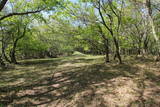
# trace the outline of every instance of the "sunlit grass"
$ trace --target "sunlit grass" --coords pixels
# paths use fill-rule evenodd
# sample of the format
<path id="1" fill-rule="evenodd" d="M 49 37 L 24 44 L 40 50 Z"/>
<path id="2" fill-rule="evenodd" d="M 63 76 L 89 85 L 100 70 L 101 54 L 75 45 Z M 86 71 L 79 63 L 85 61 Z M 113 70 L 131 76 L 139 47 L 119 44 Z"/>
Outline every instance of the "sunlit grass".
<path id="1" fill-rule="evenodd" d="M 8 105 L 20 103 L 21 105 L 26 105 L 22 103 L 28 100 L 25 99 L 30 99 L 34 105 L 35 103 L 35 98 L 45 99 L 45 93 L 50 94 L 47 100 L 53 100 L 52 102 L 49 102 L 54 104 L 55 100 L 51 97 L 60 97 L 59 100 L 63 102 L 68 103 L 63 98 L 69 97 L 69 98 L 74 105 L 79 104 L 77 101 L 83 101 L 84 105 L 89 103 L 91 104 L 96 102 L 98 103 L 96 99 L 98 98 L 99 94 L 102 95 L 99 101 L 105 100 L 104 105 L 108 104 L 111 105 L 116 105 L 117 103 L 122 106 L 126 106 L 132 102 L 138 105 L 139 103 L 135 102 L 140 94 L 138 90 L 144 90 L 145 93 L 151 93 L 153 94 L 145 97 L 148 102 L 158 90 L 158 86 L 160 89 L 159 82 L 159 74 L 157 66 L 153 66 L 149 65 L 154 63 L 149 59 L 138 60 L 133 57 L 127 57 L 124 61 L 125 63 L 120 65 L 115 61 L 111 60 L 111 62 L 106 64 L 104 62 L 104 56 L 82 55 L 74 55 L 72 56 L 56 58 L 36 59 L 31 59 L 19 61 L 21 65 L 11 65 L 15 66 L 5 71 L 0 72 L 1 77 L 0 78 L 0 90 L 2 90 L 2 96 L 11 97 L 14 93 L 18 100 L 15 99 L 12 103 L 8 103 Z M 141 86 L 142 82 L 146 84 L 146 89 L 141 88 Z M 2 99 L 1 103 L 4 104 L 4 97 L 3 99 L 0 93 L 0 99 Z M 44 101 L 36 99 L 36 103 L 41 103 Z M 155 100 L 151 104 L 156 103 Z M 62 95 L 67 96 L 62 98 Z M 33 98 L 28 96 L 32 96 L 33 93 Z M 82 97 L 86 95 L 87 97 Z M 90 99 L 84 99 L 88 98 Z"/>

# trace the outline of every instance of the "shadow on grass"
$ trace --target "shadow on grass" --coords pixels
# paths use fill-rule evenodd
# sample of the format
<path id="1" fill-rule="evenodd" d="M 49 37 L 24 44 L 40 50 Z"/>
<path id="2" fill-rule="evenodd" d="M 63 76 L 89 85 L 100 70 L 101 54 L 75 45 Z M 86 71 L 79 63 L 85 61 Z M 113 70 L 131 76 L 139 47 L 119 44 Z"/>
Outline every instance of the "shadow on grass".
<path id="1" fill-rule="evenodd" d="M 73 63 L 79 63 L 83 62 L 84 63 L 88 63 L 96 59 L 89 59 L 81 58 L 77 58 L 73 56 L 74 57 L 69 57 L 69 58 L 71 59 L 67 59 L 68 57 L 66 57 L 62 58 L 58 58 L 52 59 L 54 58 L 50 59 L 41 59 L 37 60 L 39 59 L 35 60 L 32 60 L 21 62 L 21 65 L 28 66 L 34 65 L 35 66 L 42 66 L 40 65 L 46 66 L 44 65 L 49 66 L 47 65 L 52 64 L 54 66 L 60 65 L 68 62 Z"/>
<path id="2" fill-rule="evenodd" d="M 134 65 L 126 64 L 122 64 L 118 65 L 112 66 L 113 69 L 116 69 L 120 71 L 121 72 L 127 72 L 133 75 L 134 75 L 138 72 L 136 71 L 139 71 L 139 68 L 137 67 L 132 66 Z"/>
<path id="3" fill-rule="evenodd" d="M 156 83 L 159 87 L 160 85 L 160 75 L 158 76 L 151 72 L 145 72 L 145 75 L 148 77 L 146 79 L 150 80 L 154 83 Z"/>
<path id="4" fill-rule="evenodd" d="M 46 66 L 44 65 L 48 66 L 48 64 L 52 64 L 53 66 L 57 66 L 59 64 L 64 60 L 62 59 L 38 59 L 34 60 L 30 60 L 22 62 L 21 61 L 21 65 L 28 66 L 34 65 L 35 66 L 42 66 L 40 65 Z"/>
<path id="5" fill-rule="evenodd" d="M 138 87 L 141 88 L 140 95 L 138 99 L 134 101 L 129 104 L 129 107 L 135 106 L 138 107 L 136 106 L 143 107 L 159 107 L 160 103 L 160 101 L 158 97 L 156 97 L 160 95 L 160 89 L 158 88 L 160 85 L 160 76 L 155 75 L 153 72 L 145 71 L 147 72 L 145 72 L 143 77 L 146 76 L 146 78 L 140 82 L 141 84 L 142 85 Z M 148 79 L 151 82 L 147 83 Z"/>
<path id="6" fill-rule="evenodd" d="M 135 57 L 135 60 L 139 62 L 140 63 L 144 63 L 145 62 L 146 63 L 151 62 L 155 62 L 154 58 L 150 58 L 142 57 Z"/>
<path id="7" fill-rule="evenodd" d="M 11 105 L 15 107 L 26 107 L 35 106 L 52 103 L 53 102 L 59 99 L 72 99 L 72 98 L 75 94 L 83 91 L 89 88 L 90 88 L 91 85 L 95 84 L 115 78 L 119 77 L 120 76 L 127 77 L 126 72 L 122 72 L 130 70 L 127 72 L 131 75 L 135 75 L 135 74 L 138 70 L 138 68 L 128 65 L 122 66 L 124 65 L 119 65 L 115 66 L 107 67 L 103 64 L 93 64 L 95 65 L 91 65 L 79 67 L 73 67 L 56 72 L 52 75 L 43 78 L 38 81 L 33 82 L 30 84 L 26 84 L 22 85 L 22 84 L 10 87 L 1 87 L 0 90 L 6 96 L 0 97 L 0 104 L 5 105 L 3 106 Z M 87 59 L 78 59 L 82 61 Z M 41 61 L 43 62 L 41 62 L 37 64 L 41 64 L 45 62 Z M 110 69 L 114 69 L 114 71 L 109 71 Z M 79 62 L 80 61 L 76 60 L 77 61 Z M 34 64 L 36 63 L 35 61 Z M 26 100 L 23 99 L 28 99 Z"/>
<path id="8" fill-rule="evenodd" d="M 21 69 L 13 68 L 11 70 L 9 69 L 4 72 L 11 72 L 6 74 L 1 75 L 0 80 L 0 82 L 5 83 L 18 81 L 20 78 L 25 79 L 25 82 L 31 82 L 36 80 L 41 77 L 43 76 L 41 75 L 52 75 L 53 72 L 48 73 L 48 74 L 44 72 L 49 71 L 53 71 L 55 70 L 57 66 L 62 65 L 68 63 L 74 64 L 77 63 L 89 63 L 95 59 L 91 59 L 79 58 L 75 57 L 77 59 L 73 59 L 75 58 L 73 57 L 68 57 L 72 59 L 67 60 L 66 61 L 67 57 L 63 58 L 47 59 L 42 59 L 30 60 L 22 62 L 20 66 L 22 67 Z M 17 72 L 12 72 L 14 70 Z M 0 73 L 4 73 L 2 72 L 0 72 Z"/>

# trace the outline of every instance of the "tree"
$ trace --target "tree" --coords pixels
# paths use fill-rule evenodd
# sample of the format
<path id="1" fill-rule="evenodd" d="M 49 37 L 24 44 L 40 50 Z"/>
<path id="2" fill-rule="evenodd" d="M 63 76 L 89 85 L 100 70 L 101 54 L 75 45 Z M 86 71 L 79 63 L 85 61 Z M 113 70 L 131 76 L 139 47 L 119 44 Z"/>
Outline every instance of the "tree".
<path id="1" fill-rule="evenodd" d="M 158 37 L 156 32 L 153 18 L 152 14 L 151 1 L 152 0 L 146 0 L 146 4 L 145 2 L 148 14 L 148 19 L 150 23 L 152 30 L 153 35 L 155 40 L 157 44 L 158 52 L 158 56 L 156 60 L 160 60 L 160 41 Z"/>
<path id="2" fill-rule="evenodd" d="M 122 62 L 122 60 L 120 54 L 120 50 L 119 43 L 117 39 L 117 36 L 119 36 L 119 31 L 121 24 L 122 12 L 123 4 L 123 0 L 121 3 L 122 5 L 120 9 L 118 9 L 115 5 L 114 7 L 113 1 L 104 1 L 98 0 L 95 4 L 95 6 L 97 9 L 101 18 L 101 22 L 104 26 L 110 33 L 113 39 L 116 49 L 116 56 L 118 57 L 120 65 Z M 106 20 L 110 22 L 108 23 L 106 23 Z"/>
<path id="3" fill-rule="evenodd" d="M 1 21 L 9 17 L 16 16 L 27 15 L 41 12 L 42 11 L 48 11 L 53 10 L 56 5 L 59 4 L 57 5 L 62 5 L 61 0 L 56 0 L 52 1 L 48 0 L 43 0 L 27 1 L 20 0 L 18 1 L 14 0 L 11 2 L 9 2 L 9 4 L 7 4 L 8 0 L 2 0 L 0 3 L 0 12 L 5 13 L 5 12 L 1 10 L 5 9 L 3 8 L 8 6 L 9 5 L 11 5 L 8 7 L 12 7 L 12 10 L 9 11 L 13 11 L 8 13 L 7 11 L 7 14 L 2 14 L 4 15 L 0 17 L 0 21 Z M 17 8 L 21 8 L 20 7 L 22 8 L 17 11 L 16 7 Z"/>
<path id="4" fill-rule="evenodd" d="M 17 45 L 19 41 L 19 40 L 23 38 L 26 34 L 27 26 L 29 24 L 25 23 L 25 25 L 21 24 L 23 23 L 21 19 L 19 23 L 19 20 L 17 24 L 16 22 L 17 27 L 16 25 L 17 33 L 13 34 L 12 38 L 13 36 L 12 40 L 13 38 L 13 45 L 10 51 L 10 53 L 11 63 L 18 64 L 16 58 L 16 54 L 15 56 L 16 52 Z M 15 29 L 14 31 L 16 31 Z"/>
<path id="5" fill-rule="evenodd" d="M 40 0 L 28 1 L 18 0 L 20 1 L 15 0 L 11 1 L 6 0 L 2 0 L 1 2 L 0 0 L 0 22 L 4 22 L 7 20 L 3 20 L 13 16 L 17 16 L 28 15 L 38 13 L 45 10 L 46 11 L 54 10 L 54 7 L 58 5 L 59 5 L 63 6 L 62 5 L 61 1 L 57 0 L 52 1 L 48 0 Z M 1 62 L 4 62 L 0 64 L 3 65 L 1 66 L 5 65 L 4 61 L 3 61 L 3 57 L 5 56 L 4 52 L 4 48 L 2 48 L 2 51 L 3 55 L 0 55 L 1 56 L 0 61 L 1 59 L 0 63 Z M 14 50 L 14 47 L 16 47 L 17 41 L 19 40 L 18 38 L 15 42 L 15 44 L 12 51 L 11 54 L 13 61 L 14 59 L 14 55 L 15 57 L 14 52 L 15 54 Z M 4 58 L 7 59 L 7 57 Z M 7 21 L 9 21 L 8 19 Z"/>

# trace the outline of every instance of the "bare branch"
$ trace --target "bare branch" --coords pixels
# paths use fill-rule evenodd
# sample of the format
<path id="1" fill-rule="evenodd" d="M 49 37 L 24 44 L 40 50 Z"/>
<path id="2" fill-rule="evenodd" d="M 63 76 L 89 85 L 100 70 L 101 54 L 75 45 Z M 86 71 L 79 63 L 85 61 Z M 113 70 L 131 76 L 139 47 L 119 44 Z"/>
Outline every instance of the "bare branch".
<path id="1" fill-rule="evenodd" d="M 19 13 L 11 13 L 4 16 L 0 17 L 0 21 L 12 16 L 13 16 L 26 15 L 40 12 L 45 9 L 40 9 L 42 10 L 31 11 Z"/>
<path id="2" fill-rule="evenodd" d="M 8 0 L 2 0 L 0 3 L 0 11 L 2 11 L 2 10 L 6 4 Z"/>

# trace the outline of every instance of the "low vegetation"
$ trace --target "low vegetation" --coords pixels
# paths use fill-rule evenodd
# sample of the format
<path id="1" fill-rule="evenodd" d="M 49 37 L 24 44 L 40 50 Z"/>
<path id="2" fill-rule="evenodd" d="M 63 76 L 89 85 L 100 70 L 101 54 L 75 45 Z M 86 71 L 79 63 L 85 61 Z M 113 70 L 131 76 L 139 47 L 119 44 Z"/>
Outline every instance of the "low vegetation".
<path id="1" fill-rule="evenodd" d="M 21 61 L 21 64 L 0 73 L 1 76 L 0 81 L 0 97 L 1 101 L 0 102 L 2 106 L 10 106 L 19 107 L 26 106 L 24 107 L 37 106 L 63 107 L 74 106 L 78 107 L 81 106 L 87 106 L 98 107 L 107 106 L 111 107 L 117 106 L 121 106 L 125 107 L 130 106 L 140 106 L 144 105 L 150 107 L 158 107 L 160 103 L 160 94 L 159 96 L 160 88 L 160 70 L 159 63 L 155 63 L 153 59 L 147 59 L 139 58 L 135 61 L 135 57 L 130 57 L 125 59 L 125 63 L 121 65 L 115 63 L 114 61 L 109 64 L 104 64 L 104 56 L 93 56 L 87 55 L 83 56 L 77 55 L 78 56 L 74 56 L 58 58 L 29 60 Z"/>

